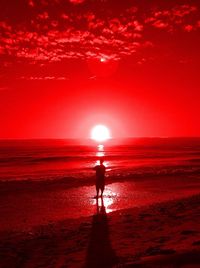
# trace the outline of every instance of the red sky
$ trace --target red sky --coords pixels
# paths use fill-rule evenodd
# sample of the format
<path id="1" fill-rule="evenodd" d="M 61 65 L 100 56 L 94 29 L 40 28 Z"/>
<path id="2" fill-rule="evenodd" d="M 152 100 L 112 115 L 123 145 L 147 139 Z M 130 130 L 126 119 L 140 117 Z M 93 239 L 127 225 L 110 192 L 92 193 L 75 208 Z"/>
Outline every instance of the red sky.
<path id="1" fill-rule="evenodd" d="M 93 125 L 101 123 L 110 127 L 113 137 L 148 136 L 200 136 L 200 77 L 199 73 L 200 57 L 200 5 L 199 0 L 184 1 L 138 0 L 125 0 L 121 1 L 111 0 L 16 0 L 9 1 L 1 0 L 0 9 L 0 138 L 72 138 L 87 137 Z"/>

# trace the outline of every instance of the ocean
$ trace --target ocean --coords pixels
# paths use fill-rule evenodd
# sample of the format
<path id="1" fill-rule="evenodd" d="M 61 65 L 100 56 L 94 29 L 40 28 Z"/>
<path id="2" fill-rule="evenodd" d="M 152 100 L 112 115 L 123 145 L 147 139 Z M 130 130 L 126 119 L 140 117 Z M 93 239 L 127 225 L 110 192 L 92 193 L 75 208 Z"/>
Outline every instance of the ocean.
<path id="1" fill-rule="evenodd" d="M 73 178 L 82 183 L 94 176 L 93 168 L 101 157 L 105 158 L 105 163 L 107 170 L 107 177 L 114 180 L 119 178 L 128 179 L 139 177 L 148 178 L 148 176 L 167 175 L 187 175 L 198 176 L 200 173 L 200 138 L 135 138 L 112 142 L 108 142 L 104 145 L 100 145 L 92 143 L 86 145 L 78 141 L 66 140 L 0 140 L 0 181 L 45 180 L 59 180 L 72 181 Z"/>

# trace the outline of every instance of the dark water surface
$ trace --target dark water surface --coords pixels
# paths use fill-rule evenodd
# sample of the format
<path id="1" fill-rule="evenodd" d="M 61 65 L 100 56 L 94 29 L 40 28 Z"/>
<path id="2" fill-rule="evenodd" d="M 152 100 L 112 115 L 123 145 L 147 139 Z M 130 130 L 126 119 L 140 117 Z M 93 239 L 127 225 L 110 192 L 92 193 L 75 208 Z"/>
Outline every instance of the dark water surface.
<path id="1" fill-rule="evenodd" d="M 92 176 L 93 173 L 92 168 L 100 156 L 104 156 L 107 169 L 107 176 L 115 177 L 118 176 L 126 178 L 126 177 L 134 175 L 146 176 L 153 175 L 199 174 L 200 170 L 200 138 L 145 138 L 141 139 L 129 139 L 125 140 L 121 143 L 113 145 L 108 143 L 101 147 L 96 144 L 86 145 L 73 144 L 71 140 L 11 140 L 7 141 L 3 140 L 0 141 L 0 180 L 44 180 L 49 179 L 54 180 L 72 177 L 82 180 Z"/>

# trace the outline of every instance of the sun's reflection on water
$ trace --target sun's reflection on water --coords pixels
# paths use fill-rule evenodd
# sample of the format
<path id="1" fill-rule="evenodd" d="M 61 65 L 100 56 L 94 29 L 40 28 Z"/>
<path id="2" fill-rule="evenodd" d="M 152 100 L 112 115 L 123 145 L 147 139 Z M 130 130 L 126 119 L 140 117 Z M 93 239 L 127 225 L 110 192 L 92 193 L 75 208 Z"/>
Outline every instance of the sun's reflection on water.
<path id="1" fill-rule="evenodd" d="M 104 145 L 100 144 L 97 146 L 98 150 L 99 151 L 104 151 Z"/>
<path id="2" fill-rule="evenodd" d="M 95 165 L 99 165 L 100 164 L 100 157 L 101 158 L 105 157 L 104 145 L 99 144 L 97 147 L 96 157 L 98 157 L 99 158 L 96 162 Z"/>
<path id="3" fill-rule="evenodd" d="M 106 189 L 105 190 L 102 198 L 100 197 L 97 199 L 93 199 L 92 201 L 92 205 L 95 206 L 98 204 L 98 206 L 104 206 L 105 208 L 106 213 L 109 213 L 113 211 L 112 205 L 113 205 L 117 196 L 117 193 L 113 191 L 111 190 L 113 189 L 108 188 Z"/>
<path id="4" fill-rule="evenodd" d="M 103 152 L 97 152 L 96 155 L 98 157 L 104 157 L 105 155 L 105 153 Z"/>
<path id="5" fill-rule="evenodd" d="M 96 157 L 98 158 L 95 162 L 95 166 L 100 164 L 100 159 L 103 158 L 105 158 L 106 154 L 105 155 L 105 150 L 104 145 L 100 144 L 97 146 L 97 148 Z M 109 161 L 107 161 L 104 159 L 104 164 L 106 168 L 110 167 L 109 166 Z M 112 170 L 111 169 L 105 169 L 108 171 Z"/>

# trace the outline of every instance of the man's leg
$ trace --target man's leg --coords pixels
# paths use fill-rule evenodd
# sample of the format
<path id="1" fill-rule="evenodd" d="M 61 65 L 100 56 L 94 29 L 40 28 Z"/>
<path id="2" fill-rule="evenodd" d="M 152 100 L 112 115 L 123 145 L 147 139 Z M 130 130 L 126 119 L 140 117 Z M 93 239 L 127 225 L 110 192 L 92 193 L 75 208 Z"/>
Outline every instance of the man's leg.
<path id="1" fill-rule="evenodd" d="M 96 186 L 96 193 L 97 193 L 96 197 L 98 198 L 99 194 L 99 188 L 97 184 Z"/>
<path id="2" fill-rule="evenodd" d="M 103 196 L 104 188 L 106 187 L 102 186 L 101 189 L 101 196 Z"/>

